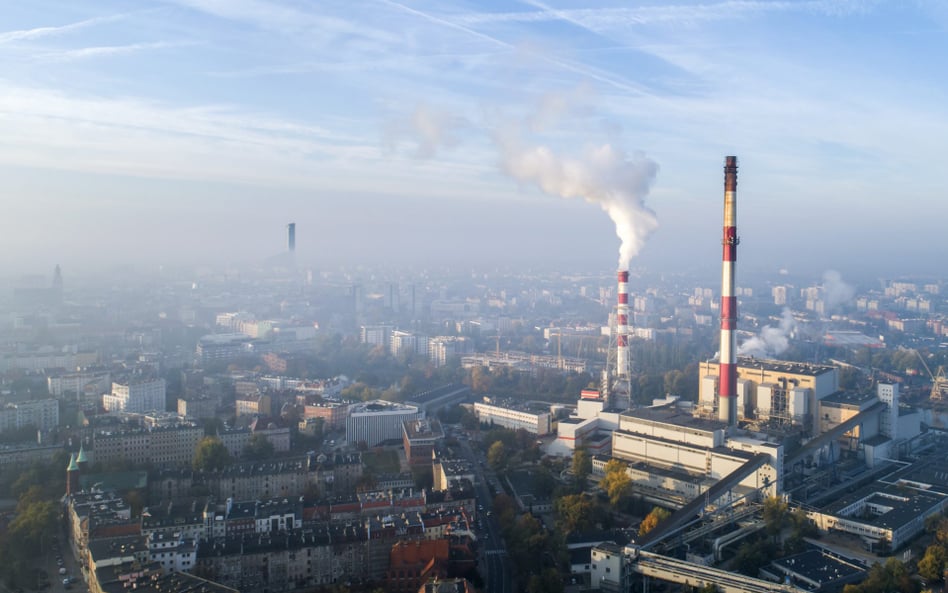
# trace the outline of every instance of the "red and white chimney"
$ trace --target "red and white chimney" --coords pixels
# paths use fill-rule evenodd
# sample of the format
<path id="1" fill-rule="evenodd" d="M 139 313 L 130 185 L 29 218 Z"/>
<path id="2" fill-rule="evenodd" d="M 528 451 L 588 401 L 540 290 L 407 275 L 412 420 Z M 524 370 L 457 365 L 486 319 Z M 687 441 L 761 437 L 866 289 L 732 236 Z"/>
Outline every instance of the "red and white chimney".
<path id="1" fill-rule="evenodd" d="M 629 303 L 628 292 L 629 271 L 625 270 L 618 270 L 618 292 L 617 317 L 616 330 L 617 334 L 616 339 L 617 351 L 616 374 L 619 377 L 629 378 L 630 374 L 629 363 L 628 337 L 629 333 L 628 320 Z"/>
<path id="2" fill-rule="evenodd" d="M 738 315 L 735 291 L 735 270 L 739 240 L 736 229 L 737 156 L 727 156 L 724 167 L 725 179 L 723 239 L 722 284 L 720 308 L 721 312 L 719 394 L 719 404 L 718 419 L 730 425 L 736 424 L 736 407 L 737 359 L 736 330 Z"/>

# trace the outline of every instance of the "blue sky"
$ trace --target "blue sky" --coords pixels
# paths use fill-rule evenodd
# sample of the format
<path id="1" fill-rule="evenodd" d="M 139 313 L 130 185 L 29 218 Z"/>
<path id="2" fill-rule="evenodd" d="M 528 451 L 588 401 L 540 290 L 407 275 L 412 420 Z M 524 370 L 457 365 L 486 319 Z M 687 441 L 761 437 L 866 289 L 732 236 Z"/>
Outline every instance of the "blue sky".
<path id="1" fill-rule="evenodd" d="M 584 167 L 590 155 L 608 146 L 622 159 L 658 165 L 638 200 L 658 221 L 631 264 L 674 270 L 715 269 L 719 256 L 723 157 L 738 154 L 740 263 L 745 269 L 852 270 L 944 272 L 948 136 L 948 4 L 936 1 L 797 1 L 611 2 L 607 0 L 496 2 L 185 0 L 145 3 L 34 0 L 5 6 L 0 21 L 0 174 L 4 179 L 4 215 L 0 221 L 0 263 L 8 270 L 93 267 L 129 259 L 147 266 L 184 261 L 237 262 L 262 258 L 281 249 L 284 223 L 297 222 L 300 259 L 318 266 L 345 262 L 507 262 L 610 269 L 619 245 L 612 222 L 596 204 L 544 194 L 535 178 L 514 173 L 508 161 L 511 133 L 524 151 L 540 149 L 557 163 Z"/>

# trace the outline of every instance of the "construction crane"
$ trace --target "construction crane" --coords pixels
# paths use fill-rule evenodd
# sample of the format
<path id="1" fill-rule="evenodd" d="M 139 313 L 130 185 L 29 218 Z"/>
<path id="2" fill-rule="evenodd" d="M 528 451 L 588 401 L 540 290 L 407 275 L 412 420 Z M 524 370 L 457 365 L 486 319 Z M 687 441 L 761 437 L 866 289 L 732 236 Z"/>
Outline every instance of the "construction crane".
<path id="1" fill-rule="evenodd" d="M 944 366 L 939 366 L 934 374 L 932 372 L 921 353 L 916 349 L 914 350 L 933 383 L 930 398 L 933 401 L 944 401 L 948 400 L 948 378 Z"/>

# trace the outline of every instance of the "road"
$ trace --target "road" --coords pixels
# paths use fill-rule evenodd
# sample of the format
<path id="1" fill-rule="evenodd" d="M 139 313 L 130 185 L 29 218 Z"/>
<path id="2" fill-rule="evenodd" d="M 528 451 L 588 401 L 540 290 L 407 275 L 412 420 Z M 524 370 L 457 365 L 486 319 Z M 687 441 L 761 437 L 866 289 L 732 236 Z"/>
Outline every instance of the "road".
<path id="1" fill-rule="evenodd" d="M 57 543 L 44 544 L 45 551 L 35 558 L 34 566 L 46 574 L 49 586 L 42 590 L 48 593 L 74 593 L 78 591 L 86 591 L 87 588 L 82 578 L 81 571 L 76 560 L 73 558 L 71 549 L 65 542 L 65 537 L 61 533 Z M 76 582 L 64 587 L 62 581 L 64 576 L 76 577 Z M 67 571 L 66 575 L 59 575 L 60 566 L 57 562 L 57 555 L 63 559 L 63 567 Z M 27 590 L 36 591 L 35 587 Z"/>
<path id="2" fill-rule="evenodd" d="M 484 526 L 485 535 L 482 539 L 481 552 L 481 565 L 486 569 L 485 582 L 485 592 L 490 593 L 515 593 L 512 581 L 512 569 L 501 534 L 499 526 L 494 516 L 487 516 L 486 511 L 491 508 L 493 499 L 487 485 L 489 479 L 496 479 L 491 472 L 487 471 L 482 463 L 484 457 L 472 448 L 469 439 L 460 440 L 462 450 L 466 458 L 474 464 L 476 478 L 475 489 L 478 506 L 484 508 L 485 512 L 478 512 L 478 517 Z"/>

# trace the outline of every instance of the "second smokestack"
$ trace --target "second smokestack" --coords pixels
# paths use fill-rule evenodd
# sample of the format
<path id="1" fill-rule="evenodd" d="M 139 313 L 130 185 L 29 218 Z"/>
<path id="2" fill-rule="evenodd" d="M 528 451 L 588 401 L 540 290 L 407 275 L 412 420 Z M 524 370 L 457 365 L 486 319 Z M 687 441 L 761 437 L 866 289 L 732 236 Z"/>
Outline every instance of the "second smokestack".
<path id="1" fill-rule="evenodd" d="M 629 272 L 626 270 L 618 270 L 618 292 L 616 334 L 617 358 L 616 369 L 616 373 L 618 377 L 628 378 L 630 374 L 629 363 L 628 336 L 629 332 L 628 323 L 628 288 Z"/>
<path id="2" fill-rule="evenodd" d="M 719 390 L 719 403 L 718 418 L 730 425 L 736 424 L 736 406 L 737 360 L 736 330 L 738 314 L 735 292 L 735 272 L 739 240 L 736 229 L 736 196 L 738 163 L 736 156 L 726 156 L 724 169 L 725 177 L 722 273 L 720 351 Z"/>

